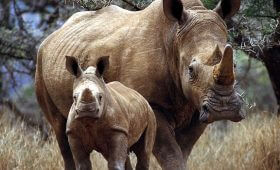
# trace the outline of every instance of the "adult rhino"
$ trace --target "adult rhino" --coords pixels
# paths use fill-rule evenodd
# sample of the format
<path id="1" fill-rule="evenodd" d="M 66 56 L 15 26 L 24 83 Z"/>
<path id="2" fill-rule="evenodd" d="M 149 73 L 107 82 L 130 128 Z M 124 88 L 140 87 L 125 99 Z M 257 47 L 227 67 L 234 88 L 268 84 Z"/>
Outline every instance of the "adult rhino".
<path id="1" fill-rule="evenodd" d="M 239 122 L 244 117 L 241 113 L 241 101 L 235 91 L 234 84 L 233 51 L 231 46 L 227 44 L 227 29 L 223 19 L 233 16 L 238 10 L 240 6 L 240 0 L 222 0 L 214 10 L 207 10 L 199 0 L 156 0 L 145 9 L 137 12 L 128 11 L 115 6 L 110 6 L 97 11 L 79 12 L 75 14 L 59 29 L 46 38 L 41 45 L 38 53 L 36 73 L 36 91 L 39 103 L 47 118 L 54 130 L 64 161 L 66 169 L 71 169 L 75 167 L 65 132 L 66 118 L 73 101 L 72 97 L 73 77 L 65 70 L 65 56 L 76 56 L 83 67 L 94 66 L 99 56 L 110 56 L 111 68 L 104 74 L 105 82 L 118 81 L 142 94 L 149 102 L 155 112 L 157 120 L 157 135 L 153 152 L 163 169 L 185 169 L 185 164 L 193 146 L 203 132 L 208 123 L 218 120 L 225 119 Z"/>

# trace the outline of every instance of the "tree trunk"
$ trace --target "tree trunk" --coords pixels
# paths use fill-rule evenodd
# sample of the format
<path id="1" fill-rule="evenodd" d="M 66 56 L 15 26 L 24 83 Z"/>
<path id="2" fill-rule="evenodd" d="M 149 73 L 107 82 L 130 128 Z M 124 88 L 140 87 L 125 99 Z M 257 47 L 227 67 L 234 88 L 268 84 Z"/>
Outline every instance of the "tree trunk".
<path id="1" fill-rule="evenodd" d="M 277 101 L 278 107 L 278 111 L 277 115 L 280 116 L 280 45 L 275 45 L 269 48 L 264 48 L 263 51 L 264 56 L 262 59 L 266 67 L 272 84 Z"/>

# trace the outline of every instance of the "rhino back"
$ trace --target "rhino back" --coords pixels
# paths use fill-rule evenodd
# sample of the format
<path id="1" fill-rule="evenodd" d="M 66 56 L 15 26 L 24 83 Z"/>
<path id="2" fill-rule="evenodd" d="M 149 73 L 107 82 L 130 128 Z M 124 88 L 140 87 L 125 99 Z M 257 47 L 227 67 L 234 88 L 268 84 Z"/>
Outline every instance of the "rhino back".
<path id="1" fill-rule="evenodd" d="M 98 11 L 82 12 L 75 14 L 59 29 L 50 35 L 42 44 L 39 51 L 41 55 L 42 65 L 42 77 L 48 92 L 51 98 L 61 113 L 66 117 L 72 102 L 72 93 L 73 77 L 65 70 L 65 55 L 74 56 L 78 58 L 81 65 L 84 69 L 89 66 L 94 66 L 97 59 L 101 56 L 110 55 L 110 65 L 109 69 L 105 74 L 105 80 L 108 82 L 116 80 L 120 81 L 125 85 L 137 91 L 145 97 L 148 101 L 157 102 L 162 99 L 167 95 L 165 86 L 167 74 L 166 63 L 164 56 L 163 43 L 159 30 L 162 29 L 158 23 L 154 22 L 149 12 L 154 9 L 149 9 L 138 12 L 133 12 L 125 10 L 115 6 L 110 6 Z"/>

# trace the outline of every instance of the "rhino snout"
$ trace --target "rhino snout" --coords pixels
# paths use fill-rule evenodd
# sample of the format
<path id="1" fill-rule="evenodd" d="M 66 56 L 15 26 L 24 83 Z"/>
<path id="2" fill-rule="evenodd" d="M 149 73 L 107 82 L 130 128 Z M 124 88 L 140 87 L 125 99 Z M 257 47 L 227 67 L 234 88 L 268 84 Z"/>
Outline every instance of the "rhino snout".
<path id="1" fill-rule="evenodd" d="M 242 108 L 243 104 L 241 99 L 234 92 L 227 96 L 220 95 L 211 91 L 210 91 L 204 101 L 200 109 L 200 113 L 199 120 L 204 123 L 212 123 L 213 121 L 224 120 L 230 120 L 236 122 L 238 122 L 245 118 L 245 113 L 243 109 Z"/>
<path id="2" fill-rule="evenodd" d="M 238 111 L 236 115 L 232 120 L 231 118 L 231 121 L 236 122 L 238 122 L 244 119 L 245 119 L 246 114 L 244 110 L 242 109 L 238 110 Z"/>
<path id="3" fill-rule="evenodd" d="M 86 103 L 88 104 L 83 103 L 79 103 L 75 110 L 76 110 L 76 114 L 75 118 L 80 118 L 87 117 L 97 119 L 100 117 L 99 110 L 100 110 L 98 105 L 96 105 L 98 104 L 94 102 L 92 103 Z"/>
<path id="4" fill-rule="evenodd" d="M 200 121 L 204 123 L 206 123 L 208 121 L 209 117 L 209 110 L 206 104 L 204 104 L 201 109 L 200 113 L 199 120 Z"/>

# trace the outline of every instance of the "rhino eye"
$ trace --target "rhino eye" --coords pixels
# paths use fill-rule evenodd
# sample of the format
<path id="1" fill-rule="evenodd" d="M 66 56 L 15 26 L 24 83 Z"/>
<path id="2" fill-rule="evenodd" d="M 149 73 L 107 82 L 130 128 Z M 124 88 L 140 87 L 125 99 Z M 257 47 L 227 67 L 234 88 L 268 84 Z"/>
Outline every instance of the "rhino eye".
<path id="1" fill-rule="evenodd" d="M 195 64 L 191 64 L 191 66 L 190 64 L 188 68 L 188 72 L 190 80 L 190 81 L 194 81 L 196 76 L 196 70 L 195 66 L 197 66 Z"/>
<path id="2" fill-rule="evenodd" d="M 74 94 L 73 97 L 73 99 L 76 103 L 77 99 L 77 94 Z"/>
<path id="3" fill-rule="evenodd" d="M 191 64 L 188 68 L 188 71 L 190 78 L 194 78 L 195 74 L 194 66 L 192 65 Z"/>
<path id="4" fill-rule="evenodd" d="M 192 74 L 194 69 L 193 66 L 189 66 L 189 68 L 188 66 L 189 74 Z"/>

